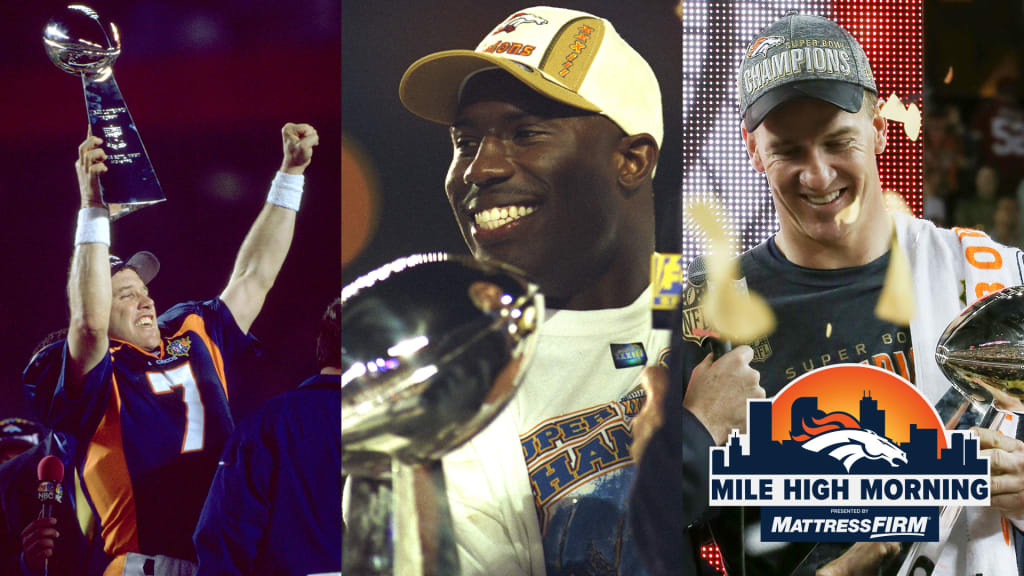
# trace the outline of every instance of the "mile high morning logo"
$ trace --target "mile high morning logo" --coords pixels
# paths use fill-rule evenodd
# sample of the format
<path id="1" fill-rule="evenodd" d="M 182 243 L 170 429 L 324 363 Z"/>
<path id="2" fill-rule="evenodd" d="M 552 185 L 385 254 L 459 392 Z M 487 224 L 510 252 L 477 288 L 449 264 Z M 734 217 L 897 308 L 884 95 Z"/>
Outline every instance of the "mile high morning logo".
<path id="1" fill-rule="evenodd" d="M 818 369 L 796 379 L 771 400 L 753 400 L 748 403 L 748 435 L 733 434 L 726 447 L 711 449 L 710 502 L 712 506 L 761 506 L 761 540 L 766 541 L 938 541 L 939 506 L 984 506 L 989 504 L 989 460 L 978 455 L 978 441 L 970 431 L 945 431 L 937 414 L 912 384 L 891 372 L 862 364 L 841 364 Z"/>

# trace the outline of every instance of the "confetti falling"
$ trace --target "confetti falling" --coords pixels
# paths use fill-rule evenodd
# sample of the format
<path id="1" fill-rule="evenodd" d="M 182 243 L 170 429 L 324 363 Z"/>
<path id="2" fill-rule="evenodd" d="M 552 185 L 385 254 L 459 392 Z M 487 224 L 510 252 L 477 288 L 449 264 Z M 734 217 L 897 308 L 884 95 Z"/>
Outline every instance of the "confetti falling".
<path id="1" fill-rule="evenodd" d="M 916 141 L 920 133 L 922 121 L 919 107 L 914 102 L 905 107 L 900 99 L 893 92 L 881 108 L 881 113 L 884 118 L 894 121 L 902 123 L 907 137 L 912 141 Z"/>
<path id="2" fill-rule="evenodd" d="M 776 324 L 775 317 L 767 303 L 760 295 L 747 290 L 745 282 L 739 279 L 739 259 L 731 257 L 732 246 L 727 233 L 728 223 L 718 207 L 705 201 L 691 203 L 687 212 L 710 241 L 710 252 L 705 255 L 708 283 L 707 299 L 705 308 L 709 325 L 724 338 L 738 344 L 749 343 L 774 331 Z"/>
<path id="3" fill-rule="evenodd" d="M 913 294 L 913 284 L 909 264 L 906 257 L 897 240 L 894 229 L 891 238 L 890 259 L 882 291 L 875 309 L 875 315 L 880 319 L 900 325 L 908 326 L 913 315 L 915 306 Z"/>
<path id="4" fill-rule="evenodd" d="M 845 224 L 849 225 L 855 222 L 858 218 L 860 214 L 861 204 L 861 195 L 857 194 L 851 203 L 839 211 L 835 217 L 836 224 Z"/>
<path id="5" fill-rule="evenodd" d="M 831 337 L 832 329 L 832 324 L 829 322 L 826 327 L 826 338 L 830 338 Z"/>
<path id="6" fill-rule="evenodd" d="M 883 196 L 887 211 L 912 215 L 912 212 L 901 195 L 893 191 L 888 190 L 883 192 Z"/>

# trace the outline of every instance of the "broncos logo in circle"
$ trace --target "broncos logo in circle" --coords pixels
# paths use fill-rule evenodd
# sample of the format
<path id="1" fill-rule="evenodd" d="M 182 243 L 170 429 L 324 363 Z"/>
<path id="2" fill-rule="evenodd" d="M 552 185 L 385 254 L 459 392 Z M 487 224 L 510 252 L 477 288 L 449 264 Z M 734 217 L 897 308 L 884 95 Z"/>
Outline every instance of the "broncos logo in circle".
<path id="1" fill-rule="evenodd" d="M 864 459 L 875 460 L 885 459 L 894 468 L 907 463 L 907 454 L 888 439 L 862 427 L 854 417 L 844 412 L 833 412 L 820 417 L 811 416 L 803 418 L 800 423 L 803 430 L 799 433 L 790 432 L 792 439 L 800 442 L 803 449 L 819 453 L 825 453 L 839 461 L 849 473 L 854 464 Z"/>
<path id="2" fill-rule="evenodd" d="M 548 21 L 541 17 L 528 13 L 516 13 L 505 24 L 497 29 L 492 35 L 496 35 L 503 32 L 510 33 L 514 31 L 520 24 L 529 23 L 533 23 L 539 25 L 543 25 L 548 23 Z"/>

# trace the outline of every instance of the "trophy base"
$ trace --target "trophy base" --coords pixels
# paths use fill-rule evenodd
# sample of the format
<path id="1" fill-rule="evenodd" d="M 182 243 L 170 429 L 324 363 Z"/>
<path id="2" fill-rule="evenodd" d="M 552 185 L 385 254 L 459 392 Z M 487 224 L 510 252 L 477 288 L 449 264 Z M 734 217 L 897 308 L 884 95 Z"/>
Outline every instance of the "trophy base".
<path id="1" fill-rule="evenodd" d="M 164 201 L 164 199 L 150 201 L 129 203 L 116 203 L 108 204 L 108 208 L 110 213 L 110 221 L 113 222 L 126 215 L 144 208 L 158 203 Z"/>

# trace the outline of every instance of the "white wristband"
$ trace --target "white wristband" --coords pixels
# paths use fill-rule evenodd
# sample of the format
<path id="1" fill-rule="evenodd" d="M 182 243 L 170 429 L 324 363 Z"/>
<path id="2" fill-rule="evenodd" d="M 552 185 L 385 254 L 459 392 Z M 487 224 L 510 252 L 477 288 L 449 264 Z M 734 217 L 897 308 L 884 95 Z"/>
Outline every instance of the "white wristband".
<path id="1" fill-rule="evenodd" d="M 110 225 L 109 212 L 106 208 L 92 207 L 80 209 L 78 213 L 77 226 L 75 236 L 75 246 L 90 243 L 99 243 L 110 246 Z"/>
<path id="2" fill-rule="evenodd" d="M 294 175 L 288 174 L 278 171 L 271 185 L 266 202 L 276 205 L 295 211 L 299 210 L 300 203 L 303 191 L 304 175 Z"/>

